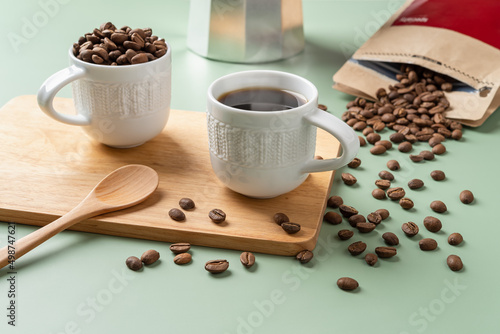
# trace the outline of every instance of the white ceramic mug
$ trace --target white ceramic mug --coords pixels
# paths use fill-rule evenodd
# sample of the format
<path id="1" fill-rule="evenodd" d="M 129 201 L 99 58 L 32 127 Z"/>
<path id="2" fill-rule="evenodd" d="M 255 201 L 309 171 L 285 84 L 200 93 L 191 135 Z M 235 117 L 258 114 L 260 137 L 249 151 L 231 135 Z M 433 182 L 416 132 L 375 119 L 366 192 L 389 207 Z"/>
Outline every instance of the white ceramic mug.
<path id="1" fill-rule="evenodd" d="M 38 92 L 38 104 L 45 113 L 56 120 L 67 124 L 81 126 L 88 136 L 106 145 L 123 148 L 138 146 L 158 135 L 166 125 L 170 111 L 171 89 L 171 48 L 167 43 L 167 53 L 158 59 L 141 64 L 114 66 L 93 64 L 77 59 L 69 48 L 70 66 L 54 74 L 44 82 Z M 77 115 L 71 115 L 58 112 L 53 108 L 53 100 L 58 91 L 72 81 L 74 103 Z"/>
<path id="2" fill-rule="evenodd" d="M 309 173 L 325 171 L 337 169 L 349 163 L 356 155 L 359 149 L 359 139 L 355 132 L 344 122 L 332 115 L 318 108 L 318 91 L 312 83 L 302 77 L 284 72 L 261 70 L 254 70 L 229 74 L 214 81 L 208 89 L 207 121 L 211 162 L 213 169 L 220 180 L 229 188 L 239 193 L 256 198 L 271 198 L 289 192 L 304 182 Z M 303 95 L 307 102 L 292 109 L 276 111 L 249 111 L 228 106 L 217 100 L 220 96 L 231 91 L 256 87 L 264 87 L 291 91 Z M 334 136 L 341 144 L 343 153 L 341 157 L 323 160 L 315 160 L 316 127 L 320 127 Z"/>

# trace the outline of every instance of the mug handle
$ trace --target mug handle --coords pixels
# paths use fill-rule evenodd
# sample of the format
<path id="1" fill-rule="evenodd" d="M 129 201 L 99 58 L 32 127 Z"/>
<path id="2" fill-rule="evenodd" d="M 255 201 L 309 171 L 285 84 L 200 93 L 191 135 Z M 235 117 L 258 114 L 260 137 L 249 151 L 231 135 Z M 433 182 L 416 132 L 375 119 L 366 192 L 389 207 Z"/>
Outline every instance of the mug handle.
<path id="1" fill-rule="evenodd" d="M 305 115 L 304 114 L 304 119 L 310 123 L 332 134 L 340 143 L 342 147 L 342 155 L 338 158 L 322 160 L 316 160 L 312 159 L 304 164 L 300 172 L 306 173 L 319 172 L 334 170 L 344 166 L 354 159 L 360 147 L 359 139 L 353 129 L 340 119 L 320 109 L 314 111 Z"/>
<path id="2" fill-rule="evenodd" d="M 38 92 L 37 99 L 38 104 L 42 111 L 54 119 L 67 124 L 84 126 L 85 125 L 90 125 L 91 122 L 89 117 L 81 114 L 74 115 L 62 114 L 56 111 L 53 106 L 53 100 L 57 93 L 66 85 L 73 81 L 81 78 L 85 76 L 85 70 L 74 65 L 71 66 L 55 73 L 51 76 L 43 83 Z"/>

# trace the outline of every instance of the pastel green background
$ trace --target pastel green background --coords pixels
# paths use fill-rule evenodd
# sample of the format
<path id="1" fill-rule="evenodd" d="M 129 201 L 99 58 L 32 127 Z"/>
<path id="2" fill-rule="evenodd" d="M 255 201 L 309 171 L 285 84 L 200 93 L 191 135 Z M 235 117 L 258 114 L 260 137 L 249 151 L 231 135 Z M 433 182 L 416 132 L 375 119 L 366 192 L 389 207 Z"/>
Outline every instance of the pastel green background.
<path id="1" fill-rule="evenodd" d="M 372 156 L 366 147 L 360 150 L 361 167 L 356 170 L 341 169 L 336 175 L 332 191 L 365 215 L 381 207 L 389 209 L 392 217 L 367 236 L 356 234 L 350 241 L 342 242 L 336 236 L 338 230 L 351 227 L 345 222 L 337 226 L 323 224 L 313 261 L 305 266 L 290 257 L 256 254 L 257 264 L 251 271 L 239 264 L 239 251 L 199 247 L 192 247 L 193 262 L 184 266 L 175 265 L 167 243 L 75 232 L 63 232 L 17 262 L 17 327 L 7 326 L 8 289 L 6 268 L 0 270 L 0 333 L 72 333 L 326 333 L 498 333 L 500 329 L 498 242 L 500 227 L 498 220 L 498 158 L 500 113 L 496 113 L 479 129 L 465 129 L 461 142 L 447 141 L 447 153 L 431 161 L 415 164 L 407 156 L 394 149 L 381 156 Z M 306 47 L 304 52 L 290 59 L 261 65 L 230 64 L 203 59 L 185 48 L 189 1 L 83 1 L 31 0 L 3 2 L 0 14 L 0 105 L 19 95 L 34 94 L 47 77 L 67 65 L 67 49 L 79 36 L 106 21 L 136 27 L 152 27 L 155 34 L 167 38 L 173 49 L 172 108 L 204 112 L 206 88 L 214 79 L 231 72 L 250 69 L 272 69 L 288 71 L 306 77 L 318 87 L 321 102 L 339 117 L 350 97 L 332 89 L 332 76 L 355 50 L 401 5 L 403 1 L 375 1 L 303 0 Z M 416 204 L 414 210 L 404 211 L 395 202 L 374 200 L 370 195 L 378 174 L 390 158 L 399 160 L 403 169 L 395 173 L 394 185 L 403 186 L 412 178 L 421 178 L 426 184 L 423 190 L 407 192 Z M 350 242 L 365 240 L 370 251 L 382 244 L 381 233 L 394 231 L 401 240 L 397 257 L 380 261 L 374 268 L 366 265 L 362 256 L 351 257 L 346 249 Z M 129 271 L 123 263 L 126 258 L 152 248 L 161 252 L 161 262 L 140 272 Z M 50 12 L 47 21 L 21 45 L 14 46 L 8 38 L 14 34 L 21 34 L 22 26 L 43 11 Z M 205 261 L 225 257 L 230 263 L 230 270 L 221 276 L 211 275 L 203 269 Z M 436 215 L 443 221 L 443 230 L 434 235 L 423 228 L 422 219 L 428 215 Z M 355 277 L 361 285 L 354 293 L 337 289 L 336 281 L 341 276 Z M 445 264 L 448 254 L 460 254 L 466 267 L 460 272 L 451 272 Z M 420 235 L 412 239 L 406 238 L 399 227 L 406 221 L 415 221 L 421 228 Z M 435 237 L 440 247 L 433 252 L 421 252 L 418 247 L 419 237 Z M 428 203 L 436 199 L 444 200 L 450 210 L 445 214 L 433 214 Z M 452 232 L 461 232 L 466 240 L 459 248 L 448 245 L 445 239 Z M 458 194 L 465 189 L 473 190 L 477 201 L 467 206 L 459 202 Z M 340 179 L 340 172 L 349 171 L 359 179 L 354 187 L 345 186 Z M 446 171 L 447 179 L 441 182 L 433 181 L 428 174 L 435 169 Z M 16 225 L 17 239 L 33 231 L 35 227 Z M 4 163 L 0 161 L 0 191 L 10 188 L 12 180 L 1 179 Z M 0 222 L 0 247 L 7 242 L 7 224 Z M 58 96 L 71 97 L 70 89 L 64 89 Z M 426 145 L 418 144 L 413 151 L 427 149 Z M 384 131 L 382 136 L 387 139 L 391 132 Z"/>

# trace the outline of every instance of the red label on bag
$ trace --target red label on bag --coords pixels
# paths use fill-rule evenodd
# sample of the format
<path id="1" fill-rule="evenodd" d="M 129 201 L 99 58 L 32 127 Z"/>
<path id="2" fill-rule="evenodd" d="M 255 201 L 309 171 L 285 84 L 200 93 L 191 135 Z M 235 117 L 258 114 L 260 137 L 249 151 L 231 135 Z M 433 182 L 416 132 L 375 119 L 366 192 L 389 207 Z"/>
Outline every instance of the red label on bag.
<path id="1" fill-rule="evenodd" d="M 416 25 L 436 27 L 452 30 L 474 38 L 490 45 L 500 50 L 500 0 L 416 0 L 394 21 L 393 25 Z"/>

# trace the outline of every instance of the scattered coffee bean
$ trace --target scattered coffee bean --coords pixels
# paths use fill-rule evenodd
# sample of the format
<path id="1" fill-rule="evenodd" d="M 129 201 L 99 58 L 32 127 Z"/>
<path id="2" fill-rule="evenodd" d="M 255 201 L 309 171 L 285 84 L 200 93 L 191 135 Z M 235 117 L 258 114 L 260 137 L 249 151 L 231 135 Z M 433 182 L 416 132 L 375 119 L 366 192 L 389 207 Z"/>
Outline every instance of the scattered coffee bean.
<path id="1" fill-rule="evenodd" d="M 398 254 L 396 248 L 392 247 L 388 247 L 382 246 L 380 247 L 376 247 L 375 249 L 375 253 L 381 258 L 390 258 Z"/>
<path id="2" fill-rule="evenodd" d="M 370 153 L 372 153 L 374 155 L 380 155 L 386 152 L 386 147 L 382 145 L 375 145 L 370 149 Z"/>
<path id="3" fill-rule="evenodd" d="M 474 201 L 474 197 L 473 193 L 469 190 L 465 190 L 461 192 L 459 198 L 460 196 L 460 201 L 464 204 L 469 204 L 473 202 Z"/>
<path id="4" fill-rule="evenodd" d="M 445 179 L 446 177 L 444 172 L 440 170 L 435 170 L 431 172 L 430 175 L 435 181 L 441 181 Z"/>
<path id="5" fill-rule="evenodd" d="M 313 159 L 318 160 L 323 160 L 323 157 L 319 155 L 317 155 L 313 157 L 315 158 Z"/>
<path id="6" fill-rule="evenodd" d="M 303 264 L 307 263 L 311 261 L 313 257 L 313 252 L 312 252 L 308 250 L 303 250 L 296 255 L 296 259 L 300 261 Z"/>
<path id="7" fill-rule="evenodd" d="M 380 224 L 382 221 L 383 220 L 381 214 L 377 212 L 373 212 L 369 214 L 368 213 L 367 218 L 368 222 L 372 223 L 376 225 Z"/>
<path id="8" fill-rule="evenodd" d="M 357 241 L 349 245 L 348 248 L 349 253 L 354 256 L 358 255 L 364 252 L 367 246 L 366 243 L 365 243 L 361 241 Z"/>
<path id="9" fill-rule="evenodd" d="M 176 221 L 182 221 L 186 218 L 184 213 L 180 210 L 176 208 L 172 208 L 168 213 L 171 219 L 175 220 Z"/>
<path id="10" fill-rule="evenodd" d="M 420 162 L 424 159 L 423 156 L 419 155 L 414 155 L 410 154 L 409 156 L 410 160 L 412 160 L 414 162 Z"/>
<path id="11" fill-rule="evenodd" d="M 460 129 L 456 129 L 454 130 L 453 130 L 451 135 L 452 139 L 456 140 L 460 140 L 462 137 L 462 131 Z"/>
<path id="12" fill-rule="evenodd" d="M 318 104 L 318 109 L 320 109 L 324 111 L 328 111 L 326 110 L 328 109 L 326 105 L 322 104 Z"/>
<path id="13" fill-rule="evenodd" d="M 189 263 L 192 259 L 192 257 L 190 253 L 180 253 L 175 256 L 173 260 L 175 264 L 182 265 Z"/>
<path id="14" fill-rule="evenodd" d="M 332 196 L 328 199 L 327 204 L 327 206 L 331 208 L 337 208 L 341 205 L 343 204 L 343 199 L 339 196 Z"/>
<path id="15" fill-rule="evenodd" d="M 225 272 L 228 268 L 230 263 L 226 260 L 222 259 L 217 259 L 219 260 L 213 260 L 206 262 L 205 266 L 205 270 L 206 270 L 212 274 L 217 274 Z"/>
<path id="16" fill-rule="evenodd" d="M 357 181 L 357 180 L 352 174 L 348 173 L 343 173 L 342 172 L 341 177 L 344 183 L 345 184 L 351 186 L 349 185 L 354 185 Z"/>
<path id="17" fill-rule="evenodd" d="M 438 213 L 443 213 L 447 211 L 447 208 L 444 202 L 437 200 L 432 202 L 431 201 L 430 207 L 432 210 Z"/>
<path id="18" fill-rule="evenodd" d="M 191 246 L 190 243 L 175 243 L 170 245 L 169 249 L 175 254 L 185 253 L 189 251 Z"/>
<path id="19" fill-rule="evenodd" d="M 423 221 L 424 225 L 426 228 L 428 230 L 435 233 L 441 230 L 442 226 L 442 225 L 441 221 L 437 218 L 430 216 L 426 216 Z"/>
<path id="20" fill-rule="evenodd" d="M 324 220 L 333 225 L 337 225 L 341 223 L 342 221 L 342 216 L 339 214 L 335 212 L 331 211 L 327 212 L 326 212 L 324 216 Z"/>
<path id="21" fill-rule="evenodd" d="M 374 212 L 377 213 L 382 217 L 382 220 L 384 220 L 388 218 L 390 214 L 388 210 L 386 209 L 379 209 Z"/>
<path id="22" fill-rule="evenodd" d="M 193 200 L 189 198 L 183 198 L 179 201 L 179 205 L 182 209 L 187 210 L 192 210 L 194 207 L 195 209 L 195 204 Z"/>
<path id="23" fill-rule="evenodd" d="M 406 194 L 403 188 L 399 187 L 394 187 L 396 188 L 391 188 L 387 190 L 387 196 L 392 200 L 398 200 L 402 199 L 405 195 Z"/>
<path id="24" fill-rule="evenodd" d="M 354 279 L 349 277 L 342 277 L 338 279 L 337 284 L 338 287 L 343 290 L 349 291 L 354 290 L 359 287 L 359 283 Z"/>
<path id="25" fill-rule="evenodd" d="M 411 151 L 412 149 L 412 144 L 408 141 L 404 141 L 398 145 L 398 150 L 401 152 L 406 153 Z"/>
<path id="26" fill-rule="evenodd" d="M 413 190 L 422 188 L 424 186 L 424 182 L 422 180 L 418 179 L 413 179 L 408 182 L 408 187 Z"/>
<path id="27" fill-rule="evenodd" d="M 385 232 L 382 236 L 383 239 L 387 245 L 391 246 L 395 246 L 399 244 L 399 240 L 397 236 L 394 233 L 390 232 Z"/>
<path id="28" fill-rule="evenodd" d="M 281 224 L 282 229 L 287 233 L 290 234 L 294 234 L 300 231 L 301 227 L 301 225 L 297 223 L 289 222 L 285 222 Z"/>
<path id="29" fill-rule="evenodd" d="M 368 222 L 364 222 L 362 223 L 357 223 L 356 227 L 360 233 L 368 233 L 372 231 L 376 228 L 376 224 Z"/>
<path id="30" fill-rule="evenodd" d="M 402 224 L 402 229 L 403 231 L 407 236 L 412 237 L 418 234 L 419 230 L 418 226 L 413 222 L 409 222 Z"/>
<path id="31" fill-rule="evenodd" d="M 339 206 L 339 210 L 342 215 L 347 218 L 348 218 L 359 213 L 358 210 L 351 206 L 345 205 L 343 204 Z"/>
<path id="32" fill-rule="evenodd" d="M 427 160 L 429 161 L 434 159 L 435 158 L 434 153 L 430 152 L 432 151 L 425 150 L 423 151 L 421 151 L 419 155 L 423 157 L 423 159 Z"/>
<path id="33" fill-rule="evenodd" d="M 354 158 L 348 165 L 348 167 L 353 168 L 358 168 L 361 164 L 361 160 L 358 158 Z"/>
<path id="34" fill-rule="evenodd" d="M 387 162 L 387 166 L 390 170 L 395 171 L 400 169 L 400 165 L 398 161 L 396 160 L 390 160 Z"/>
<path id="35" fill-rule="evenodd" d="M 461 244 L 463 240 L 463 236 L 459 233 L 455 233 L 457 232 L 450 234 L 450 236 L 448 238 L 448 243 L 451 245 L 455 246 Z"/>
<path id="36" fill-rule="evenodd" d="M 158 251 L 154 250 L 149 250 L 145 252 L 144 252 L 141 257 L 141 261 L 146 265 L 150 265 L 157 261 L 159 259 L 160 255 Z"/>
<path id="37" fill-rule="evenodd" d="M 434 250 L 436 249 L 438 245 L 436 241 L 437 240 L 435 240 L 431 238 L 424 238 L 419 241 L 419 246 L 421 250 L 426 251 Z"/>
<path id="38" fill-rule="evenodd" d="M 362 132 L 364 136 L 366 136 L 370 133 L 373 133 L 375 130 L 371 127 L 366 127 Z"/>
<path id="39" fill-rule="evenodd" d="M 443 144 L 440 143 L 436 145 L 432 148 L 432 153 L 436 154 L 437 155 L 441 155 L 445 153 L 446 152 L 446 148 L 445 147 Z"/>
<path id="40" fill-rule="evenodd" d="M 353 227 L 357 227 L 357 224 L 360 223 L 365 223 L 366 221 L 365 217 L 363 215 L 357 214 L 348 218 L 348 220 L 349 224 Z"/>
<path id="41" fill-rule="evenodd" d="M 414 207 L 414 203 L 411 199 L 404 197 L 399 200 L 399 203 L 402 208 L 406 210 L 412 209 Z"/>
<path id="42" fill-rule="evenodd" d="M 367 140 L 370 144 L 374 145 L 376 142 L 381 140 L 381 136 L 379 134 L 375 133 L 369 133 L 366 137 L 366 142 Z"/>
<path id="43" fill-rule="evenodd" d="M 285 222 L 289 222 L 290 221 L 287 215 L 283 213 L 276 213 L 273 217 L 274 222 L 279 225 L 280 225 Z"/>
<path id="44" fill-rule="evenodd" d="M 210 211 L 208 215 L 211 220 L 215 223 L 221 223 L 225 221 L 226 217 L 226 216 L 225 212 L 219 209 L 214 209 Z"/>
<path id="45" fill-rule="evenodd" d="M 360 136 L 358 136 L 359 142 L 361 147 L 362 146 L 366 146 L 366 142 L 364 138 Z"/>
<path id="46" fill-rule="evenodd" d="M 140 270 L 143 266 L 142 261 L 138 258 L 134 256 L 131 256 L 126 259 L 126 264 L 128 268 L 134 271 L 136 271 Z"/>
<path id="47" fill-rule="evenodd" d="M 383 170 L 384 171 L 379 172 L 378 175 L 381 179 L 385 180 L 392 181 L 394 180 L 394 176 L 391 172 Z"/>
<path id="48" fill-rule="evenodd" d="M 249 252 L 242 252 L 240 256 L 240 261 L 244 267 L 248 268 L 252 267 L 255 263 L 255 257 L 253 253 Z"/>
<path id="49" fill-rule="evenodd" d="M 404 141 L 405 139 L 405 138 L 404 134 L 396 132 L 396 133 L 391 134 L 389 138 L 391 142 L 398 144 Z"/>
<path id="50" fill-rule="evenodd" d="M 372 253 L 369 253 L 365 255 L 365 261 L 368 265 L 373 266 L 377 263 L 378 259 L 378 257 L 377 255 Z"/>
<path id="51" fill-rule="evenodd" d="M 375 181 L 375 185 L 379 188 L 384 190 L 389 188 L 391 185 L 391 181 L 382 179 L 380 179 Z"/>
<path id="52" fill-rule="evenodd" d="M 386 140 L 381 140 L 377 142 L 376 141 L 375 146 L 380 145 L 384 146 L 387 149 L 385 150 L 390 150 L 392 147 L 392 143 L 390 141 Z"/>
<path id="53" fill-rule="evenodd" d="M 338 231 L 338 236 L 340 240 L 347 240 L 351 238 L 354 234 L 354 232 L 350 230 L 344 229 Z"/>
<path id="54" fill-rule="evenodd" d="M 449 255 L 447 259 L 447 264 L 449 268 L 453 271 L 460 271 L 463 267 L 463 263 L 460 257 L 456 255 Z"/>
<path id="55" fill-rule="evenodd" d="M 386 197 L 386 192 L 385 194 L 384 190 L 377 188 L 372 191 L 372 195 L 375 199 L 379 199 L 379 200 L 387 198 Z"/>

